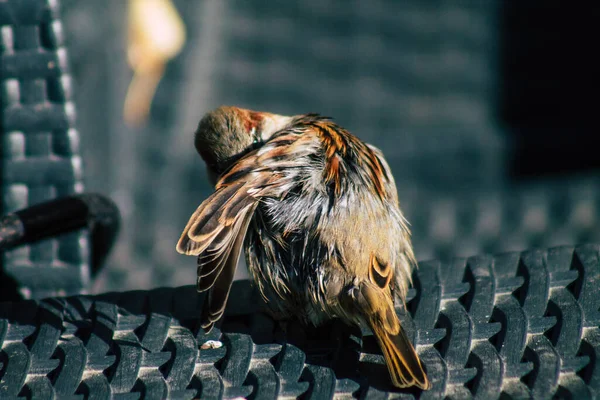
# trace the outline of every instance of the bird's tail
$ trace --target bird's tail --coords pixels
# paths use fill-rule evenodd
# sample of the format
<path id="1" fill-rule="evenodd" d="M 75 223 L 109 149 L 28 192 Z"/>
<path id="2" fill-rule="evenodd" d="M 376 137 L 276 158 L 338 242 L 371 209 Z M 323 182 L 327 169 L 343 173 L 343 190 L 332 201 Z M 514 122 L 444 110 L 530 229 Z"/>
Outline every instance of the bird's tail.
<path id="1" fill-rule="evenodd" d="M 397 334 L 392 334 L 384 325 L 381 320 L 375 317 L 370 320 L 370 326 L 379 344 L 384 356 L 387 367 L 394 385 L 400 388 L 412 386 L 416 386 L 424 390 L 428 390 L 431 386 L 430 382 L 425 373 L 420 360 L 413 346 L 406 335 L 401 325 Z"/>
<path id="2" fill-rule="evenodd" d="M 360 286 L 359 290 L 354 292 L 354 303 L 359 309 L 364 319 L 369 325 L 375 336 L 384 356 L 387 367 L 394 385 L 401 388 L 412 386 L 416 386 L 424 390 L 428 390 L 431 386 L 420 360 L 414 348 L 401 325 L 395 310 L 391 295 L 380 287 L 364 281 Z"/>

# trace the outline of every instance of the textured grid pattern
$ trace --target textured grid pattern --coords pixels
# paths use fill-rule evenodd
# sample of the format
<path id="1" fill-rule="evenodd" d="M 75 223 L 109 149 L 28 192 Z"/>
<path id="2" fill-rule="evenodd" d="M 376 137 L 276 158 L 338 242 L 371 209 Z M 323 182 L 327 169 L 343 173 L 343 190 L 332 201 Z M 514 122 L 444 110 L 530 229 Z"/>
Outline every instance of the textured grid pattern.
<path id="1" fill-rule="evenodd" d="M 597 176 L 549 180 L 506 189 L 475 193 L 463 193 L 455 196 L 438 195 L 434 192 L 417 193 L 406 190 L 400 197 L 405 214 L 411 224 L 415 249 L 418 259 L 448 258 L 457 256 L 464 257 L 472 254 L 520 251 L 533 247 L 547 247 L 600 241 L 600 187 Z"/>
<path id="2" fill-rule="evenodd" d="M 359 132 L 365 132 L 365 139 L 384 136 L 395 140 L 400 130 L 407 138 L 402 148 L 393 140 L 395 154 L 447 150 L 449 145 L 465 145 L 460 139 L 447 142 L 448 129 L 475 141 L 470 145 L 478 146 L 485 138 L 466 127 L 482 127 L 488 123 L 489 98 L 494 70 L 491 56 L 495 48 L 495 2 L 461 2 L 440 0 L 426 3 L 413 1 L 398 2 L 378 0 L 364 4 L 360 2 L 323 1 L 280 2 L 275 5 L 257 2 L 235 1 L 228 12 L 225 29 L 230 48 L 224 55 L 219 77 L 224 92 L 260 109 L 282 108 L 283 113 L 314 109 L 344 118 L 344 123 Z M 418 134 L 426 131 L 429 141 L 419 140 Z M 433 127 L 439 136 L 434 136 Z"/>
<path id="3" fill-rule="evenodd" d="M 2 126 L 0 131 L 2 143 L 2 213 L 8 213 L 49 199 L 83 191 L 81 159 L 78 154 L 78 133 L 74 126 L 75 114 L 71 91 L 72 85 L 67 65 L 67 54 L 63 45 L 62 26 L 57 16 L 58 2 L 51 0 L 34 0 L 14 1 L 0 1 L 0 29 L 1 33 L 0 56 L 0 97 L 2 101 Z M 20 248 L 3 254 L 3 269 L 23 285 L 23 293 L 27 296 L 46 296 L 52 293 L 77 293 L 88 284 L 88 253 L 85 233 L 78 232 L 30 246 Z"/>
<path id="4" fill-rule="evenodd" d="M 376 0 L 371 2 L 309 1 L 267 3 L 242 1 L 232 1 L 224 17 L 224 39 L 227 44 L 214 75 L 221 103 L 243 104 L 251 107 L 284 113 L 317 112 L 332 116 L 363 139 L 383 148 L 392 168 L 402 170 L 399 180 L 412 182 L 423 178 L 423 172 L 414 159 L 422 160 L 427 166 L 427 172 L 437 185 L 447 185 L 446 176 L 454 176 L 453 184 L 484 184 L 497 174 L 499 166 L 491 155 L 498 151 L 499 141 L 493 130 L 491 113 L 495 91 L 495 53 L 497 49 L 497 1 L 468 2 L 449 0 L 438 0 L 429 2 Z M 426 157 L 446 157 L 445 161 L 428 163 Z M 408 169 L 404 160 L 413 160 Z"/>
<path id="5" fill-rule="evenodd" d="M 289 327 L 287 339 L 274 321 L 252 310 L 259 298 L 245 282 L 237 282 L 229 314 L 221 329 L 223 348 L 203 350 L 199 347 L 206 340 L 219 338 L 217 330 L 207 338 L 197 326 L 201 303 L 193 287 L 108 294 L 103 296 L 62 298 L 0 306 L 0 398 L 11 398 L 18 395 L 45 398 L 81 395 L 91 398 L 143 398 L 171 399 L 252 397 L 257 399 L 288 398 L 389 398 L 390 387 L 381 355 L 371 334 L 335 324 L 312 331 Z M 403 391 L 400 398 L 536 398 L 593 398 L 600 389 L 598 375 L 600 343 L 600 300 L 597 295 L 600 280 L 600 245 L 566 247 L 455 260 L 449 263 L 433 262 L 421 263 L 408 304 L 410 315 L 400 315 L 418 349 L 433 385 L 431 392 Z"/>

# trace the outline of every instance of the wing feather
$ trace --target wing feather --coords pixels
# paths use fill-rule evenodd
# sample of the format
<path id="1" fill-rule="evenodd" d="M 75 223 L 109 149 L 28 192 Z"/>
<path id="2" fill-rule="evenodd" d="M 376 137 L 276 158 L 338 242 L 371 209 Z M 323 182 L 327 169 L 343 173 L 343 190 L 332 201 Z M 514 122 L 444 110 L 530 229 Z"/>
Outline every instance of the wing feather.
<path id="1" fill-rule="evenodd" d="M 199 292 L 208 291 L 202 315 L 202 327 L 208 331 L 223 315 L 248 226 L 262 197 L 279 198 L 287 191 L 298 175 L 297 170 L 305 165 L 299 159 L 318 150 L 318 142 L 314 135 L 302 135 L 294 131 L 287 131 L 278 136 L 272 143 L 268 142 L 258 149 L 247 154 L 238 160 L 222 174 L 217 183 L 215 192 L 200 205 L 188 222 L 177 244 L 177 251 L 183 254 L 197 256 L 198 267 L 197 274 L 197 288 Z"/>
<path id="2" fill-rule="evenodd" d="M 190 255 L 199 255 L 209 246 L 225 227 L 224 225 L 219 223 L 218 218 L 214 218 L 215 215 L 224 204 L 229 201 L 234 194 L 243 187 L 243 183 L 236 183 L 238 184 L 221 187 L 205 200 L 197 209 L 190 218 L 180 237 L 176 248 L 179 253 Z"/>
<path id="3" fill-rule="evenodd" d="M 220 319 L 224 312 L 233 281 L 234 276 L 249 222 L 251 221 L 254 209 L 250 212 L 246 212 L 244 216 L 238 222 L 239 227 L 238 232 L 233 241 L 227 255 L 221 258 L 223 261 L 219 272 L 211 274 L 200 280 L 199 284 L 204 285 L 202 280 L 206 279 L 209 280 L 206 285 L 212 286 L 203 309 L 202 326 L 206 331 L 210 331 L 216 321 Z"/>

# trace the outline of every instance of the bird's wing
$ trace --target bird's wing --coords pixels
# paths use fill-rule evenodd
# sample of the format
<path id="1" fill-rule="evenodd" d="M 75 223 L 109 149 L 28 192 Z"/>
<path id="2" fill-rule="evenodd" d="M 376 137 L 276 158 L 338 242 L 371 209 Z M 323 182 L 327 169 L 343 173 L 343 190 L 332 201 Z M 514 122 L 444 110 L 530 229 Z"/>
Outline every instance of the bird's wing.
<path id="1" fill-rule="evenodd" d="M 282 197 L 295 185 L 299 169 L 306 165 L 302 158 L 315 150 L 314 139 L 295 130 L 282 132 L 268 141 L 261 147 L 247 154 L 224 172 L 217 183 L 215 192 L 200 205 L 191 217 L 180 238 L 176 248 L 182 254 L 198 256 L 198 269 L 197 290 L 202 291 L 210 290 L 202 319 L 203 327 L 208 330 L 223 314 L 249 223 L 262 197 Z"/>

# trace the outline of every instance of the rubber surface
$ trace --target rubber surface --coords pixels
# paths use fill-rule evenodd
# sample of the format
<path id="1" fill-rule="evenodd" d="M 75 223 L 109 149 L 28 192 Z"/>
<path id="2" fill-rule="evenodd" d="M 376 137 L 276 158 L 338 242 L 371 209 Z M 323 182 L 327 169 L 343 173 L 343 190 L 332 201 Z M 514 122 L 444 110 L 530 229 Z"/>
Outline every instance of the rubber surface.
<path id="1" fill-rule="evenodd" d="M 214 398 L 328 398 L 467 398 L 594 398 L 599 394 L 600 309 L 600 245 L 585 245 L 453 260 L 449 263 L 422 262 L 415 276 L 415 288 L 409 294 L 408 315 L 400 315 L 424 362 L 434 388 L 426 393 L 413 390 L 387 392 L 391 389 L 379 350 L 370 334 L 332 322 L 329 326 L 308 331 L 290 322 L 285 336 L 280 326 L 258 311 L 260 300 L 246 281 L 236 282 L 223 327 L 222 348 L 203 350 L 198 347 L 208 339 L 219 339 L 216 328 L 208 337 L 199 329 L 198 318 L 202 301 L 192 286 L 107 294 L 94 297 L 82 296 L 0 304 L 0 397 L 119 399 L 147 398 L 169 399 Z"/>
<path id="2" fill-rule="evenodd" d="M 0 88 L 1 110 L 0 132 L 2 147 L 0 170 L 1 174 L 2 202 L 0 216 L 48 200 L 83 191 L 82 176 L 82 161 L 79 155 L 79 134 L 75 127 L 75 108 L 72 99 L 72 86 L 61 21 L 58 16 L 58 2 L 54 0 L 0 0 L 0 23 L 2 33 L 0 40 Z M 38 298 L 60 293 L 77 294 L 89 285 L 90 276 L 88 239 L 84 230 L 72 233 L 3 253 L 0 269 L 0 280 L 13 279 L 20 287 L 20 294 L 27 297 Z"/>

